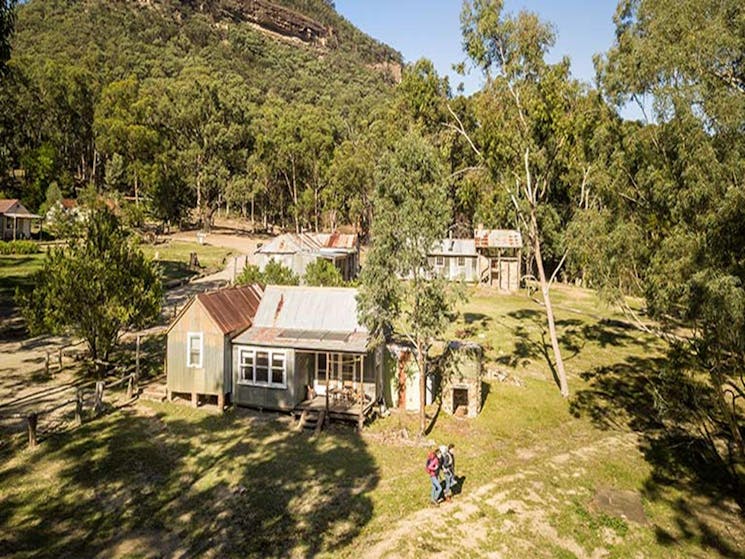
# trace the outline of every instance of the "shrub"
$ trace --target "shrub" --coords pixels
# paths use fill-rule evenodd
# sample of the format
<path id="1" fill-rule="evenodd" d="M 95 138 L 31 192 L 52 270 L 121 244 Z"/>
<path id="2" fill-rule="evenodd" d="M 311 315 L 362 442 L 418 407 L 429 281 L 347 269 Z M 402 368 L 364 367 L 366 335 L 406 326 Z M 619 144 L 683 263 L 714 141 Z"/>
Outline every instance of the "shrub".
<path id="1" fill-rule="evenodd" d="M 306 267 L 306 272 L 304 278 L 306 284 L 312 286 L 317 286 L 332 287 L 344 285 L 344 280 L 339 270 L 330 261 L 323 259 L 318 259 Z"/>
<path id="2" fill-rule="evenodd" d="M 41 252 L 41 249 L 38 244 L 32 241 L 20 240 L 14 241 L 0 241 L 0 254 L 5 255 L 9 255 L 13 254 L 17 255 L 34 254 Z"/>
<path id="3" fill-rule="evenodd" d="M 265 285 L 299 285 L 299 277 L 293 273 L 290 269 L 277 262 L 270 260 L 265 267 L 264 272 L 260 271 L 259 267 L 254 265 L 247 265 L 236 279 L 236 284 L 243 285 L 259 283 Z"/>

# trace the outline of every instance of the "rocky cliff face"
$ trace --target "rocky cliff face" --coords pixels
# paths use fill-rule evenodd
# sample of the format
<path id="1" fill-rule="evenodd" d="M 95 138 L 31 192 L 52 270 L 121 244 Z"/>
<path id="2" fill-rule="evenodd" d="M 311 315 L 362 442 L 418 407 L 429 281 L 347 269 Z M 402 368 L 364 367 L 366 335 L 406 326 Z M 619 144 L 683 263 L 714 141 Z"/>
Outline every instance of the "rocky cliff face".
<path id="1" fill-rule="evenodd" d="M 311 44 L 325 45 L 333 36 L 332 29 L 306 16 L 284 7 L 265 0 L 223 0 L 223 2 L 216 2 L 209 7 L 220 12 L 219 15 L 237 21 L 248 21 L 270 31 Z"/>

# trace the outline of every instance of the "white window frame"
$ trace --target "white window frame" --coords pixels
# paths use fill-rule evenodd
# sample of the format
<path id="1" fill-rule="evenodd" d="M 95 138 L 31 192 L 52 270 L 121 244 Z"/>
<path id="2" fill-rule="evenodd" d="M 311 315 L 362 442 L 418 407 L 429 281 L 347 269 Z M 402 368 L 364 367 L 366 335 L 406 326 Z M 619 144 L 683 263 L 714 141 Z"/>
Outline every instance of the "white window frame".
<path id="1" fill-rule="evenodd" d="M 457 259 L 457 266 L 460 268 L 464 268 L 466 265 L 466 257 L 464 256 L 458 256 Z"/>
<path id="2" fill-rule="evenodd" d="M 435 258 L 435 267 L 438 268 L 444 268 L 445 266 L 445 257 L 441 255 L 436 255 Z"/>
<path id="3" fill-rule="evenodd" d="M 187 332 L 186 357 L 187 368 L 203 368 L 204 347 L 203 332 Z M 199 359 L 197 364 L 191 362 L 192 342 L 194 339 L 198 339 L 199 349 Z"/>
<path id="4" fill-rule="evenodd" d="M 237 368 L 238 374 L 237 383 L 242 385 L 263 387 L 277 389 L 287 389 L 287 378 L 288 374 L 287 365 L 287 352 L 283 349 L 274 349 L 262 347 L 250 347 L 240 347 L 238 351 L 238 359 Z M 267 377 L 267 381 L 256 381 L 257 361 L 258 353 L 266 353 L 268 366 Z M 281 359 L 282 363 L 282 382 L 278 383 L 272 382 L 272 375 L 273 371 L 278 369 L 272 366 L 275 357 Z M 250 378 L 244 378 L 244 372 L 243 359 L 246 354 L 252 354 L 252 361 Z"/>

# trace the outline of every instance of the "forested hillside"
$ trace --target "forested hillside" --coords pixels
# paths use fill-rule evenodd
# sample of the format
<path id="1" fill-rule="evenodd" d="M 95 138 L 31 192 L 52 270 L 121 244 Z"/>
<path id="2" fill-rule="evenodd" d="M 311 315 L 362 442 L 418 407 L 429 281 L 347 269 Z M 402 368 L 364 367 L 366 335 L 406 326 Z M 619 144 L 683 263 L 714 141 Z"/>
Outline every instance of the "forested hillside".
<path id="1" fill-rule="evenodd" d="M 67 197 L 89 185 L 151 200 L 148 207 L 158 219 L 178 220 L 189 207 L 200 207 L 206 218 L 221 200 L 245 205 L 249 198 L 260 206 L 270 220 L 281 221 L 301 204 L 301 197 L 307 188 L 321 189 L 317 166 L 330 159 L 334 145 L 364 127 L 369 114 L 390 96 L 401 55 L 359 32 L 322 0 L 287 1 L 280 5 L 262 1 L 258 7 L 276 9 L 282 15 L 329 31 L 323 42 L 285 37 L 250 20 L 252 2 L 229 0 L 214 2 L 80 0 L 75 2 L 36 0 L 19 7 L 9 73 L 0 94 L 0 165 L 4 195 L 20 197 L 34 210 L 40 208 L 52 183 Z M 290 169 L 268 157 L 250 160 L 269 139 L 260 130 L 294 129 L 283 141 L 301 143 L 303 154 L 293 148 Z M 315 213 L 320 202 L 314 201 L 300 213 Z M 292 176 L 293 185 L 282 179 Z M 268 208 L 264 200 L 276 202 Z"/>

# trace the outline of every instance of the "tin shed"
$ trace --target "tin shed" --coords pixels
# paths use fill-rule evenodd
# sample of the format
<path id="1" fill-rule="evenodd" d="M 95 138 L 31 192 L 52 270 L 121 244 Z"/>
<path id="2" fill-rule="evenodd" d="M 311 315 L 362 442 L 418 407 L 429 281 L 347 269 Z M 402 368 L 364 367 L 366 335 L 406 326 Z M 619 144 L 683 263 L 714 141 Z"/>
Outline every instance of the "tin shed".
<path id="1" fill-rule="evenodd" d="M 225 398 L 233 393 L 231 339 L 251 326 L 263 294 L 263 287 L 256 285 L 229 288 L 195 295 L 181 311 L 167 331 L 167 358 L 166 362 L 168 399 L 174 394 L 190 394 L 195 406 L 201 395 L 217 397 L 218 408 L 223 409 Z"/>

